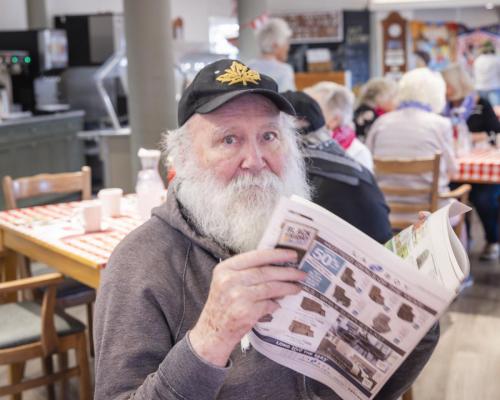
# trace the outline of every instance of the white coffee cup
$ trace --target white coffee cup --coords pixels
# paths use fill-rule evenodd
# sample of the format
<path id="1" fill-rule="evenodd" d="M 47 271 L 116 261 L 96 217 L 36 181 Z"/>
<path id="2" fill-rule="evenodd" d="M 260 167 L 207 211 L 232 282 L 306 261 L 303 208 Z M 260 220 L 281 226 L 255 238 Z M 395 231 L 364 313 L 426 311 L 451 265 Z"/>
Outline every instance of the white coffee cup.
<path id="1" fill-rule="evenodd" d="M 106 188 L 108 189 L 103 189 L 98 192 L 98 197 L 101 202 L 104 216 L 111 217 L 121 216 L 121 201 L 123 194 L 123 190 L 119 188 Z"/>
<path id="2" fill-rule="evenodd" d="M 84 228 L 85 232 L 95 232 L 101 230 L 102 214 L 102 205 L 98 202 L 91 202 L 81 206 L 81 214 L 82 224 Z"/>

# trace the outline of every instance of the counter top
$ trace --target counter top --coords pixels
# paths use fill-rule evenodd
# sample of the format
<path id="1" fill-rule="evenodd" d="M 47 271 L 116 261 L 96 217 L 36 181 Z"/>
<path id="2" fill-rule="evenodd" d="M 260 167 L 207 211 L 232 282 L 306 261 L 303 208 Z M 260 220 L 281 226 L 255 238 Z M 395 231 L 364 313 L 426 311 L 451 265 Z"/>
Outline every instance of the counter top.
<path id="1" fill-rule="evenodd" d="M 78 132 L 77 136 L 79 139 L 90 140 L 95 140 L 101 137 L 107 137 L 130 136 L 131 132 L 130 127 L 123 127 L 118 130 L 112 129 L 90 130 Z"/>
<path id="2" fill-rule="evenodd" d="M 24 118 L 15 119 L 9 120 L 2 120 L 0 123 L 0 129 L 3 127 L 8 127 L 17 126 L 25 124 L 32 124 L 42 122 L 50 122 L 60 120 L 64 120 L 70 118 L 80 117 L 84 117 L 85 113 L 83 110 L 76 110 L 74 111 L 70 111 L 58 113 L 43 115 L 32 116 Z"/>

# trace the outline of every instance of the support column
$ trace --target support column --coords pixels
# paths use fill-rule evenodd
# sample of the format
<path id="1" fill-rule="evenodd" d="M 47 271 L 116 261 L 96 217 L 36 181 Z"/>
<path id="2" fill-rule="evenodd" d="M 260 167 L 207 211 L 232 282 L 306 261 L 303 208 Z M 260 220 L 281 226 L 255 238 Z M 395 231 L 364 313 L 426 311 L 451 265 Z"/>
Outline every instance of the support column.
<path id="1" fill-rule="evenodd" d="M 248 24 L 256 18 L 267 11 L 267 4 L 266 0 L 237 0 L 237 6 L 238 22 L 240 27 L 239 36 L 239 60 L 246 61 L 258 57 L 260 53 L 255 36 L 255 32 Z"/>
<path id="2" fill-rule="evenodd" d="M 124 0 L 125 33 L 127 48 L 129 93 L 128 104 L 131 132 L 131 157 L 132 173 L 134 181 L 139 167 L 137 152 L 140 147 L 152 149 L 157 148 L 162 133 L 177 126 L 177 107 L 175 99 L 174 65 L 171 20 L 170 0 Z"/>
<path id="3" fill-rule="evenodd" d="M 28 29 L 36 29 L 51 28 L 53 25 L 53 21 L 50 20 L 50 16 L 48 11 L 49 7 L 48 2 L 50 0 L 26 0 L 27 14 L 28 25 Z"/>

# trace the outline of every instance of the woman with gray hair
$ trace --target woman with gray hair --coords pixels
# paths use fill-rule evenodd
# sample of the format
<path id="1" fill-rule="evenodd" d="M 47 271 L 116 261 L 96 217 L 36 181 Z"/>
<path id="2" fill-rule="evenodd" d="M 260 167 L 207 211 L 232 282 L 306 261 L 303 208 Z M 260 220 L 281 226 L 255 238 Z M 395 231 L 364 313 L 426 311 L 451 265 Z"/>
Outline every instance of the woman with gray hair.
<path id="1" fill-rule="evenodd" d="M 354 121 L 356 128 L 356 134 L 358 138 L 365 139 L 372 125 L 378 117 L 388 112 L 393 111 L 396 107 L 397 83 L 389 78 L 384 77 L 380 78 L 371 78 L 362 88 L 358 102 L 358 106 L 354 113 Z"/>
<path id="2" fill-rule="evenodd" d="M 426 68 L 418 68 L 404 74 L 400 81 L 398 95 L 399 105 L 397 110 L 386 114 L 377 119 L 369 131 L 366 144 L 371 151 L 374 157 L 385 158 L 409 158 L 432 157 L 437 153 L 441 153 L 441 158 L 439 182 L 439 192 L 445 192 L 449 190 L 449 177 L 458 170 L 453 147 L 452 127 L 449 120 L 439 115 L 445 105 L 445 83 L 439 75 Z M 432 181 L 432 174 L 426 174 L 412 177 L 396 174 L 377 176 L 380 186 L 398 186 L 412 188 L 427 187 Z M 396 197 L 391 197 L 388 201 L 402 201 Z M 422 201 L 418 198 L 413 198 L 415 204 Z"/>
<path id="3" fill-rule="evenodd" d="M 466 136 L 469 131 L 473 143 L 482 142 L 487 147 L 488 139 L 493 145 L 495 141 L 495 134 L 500 132 L 500 124 L 489 101 L 476 93 L 471 79 L 460 64 L 452 64 L 441 72 L 446 84 L 446 94 L 448 101 L 444 114 L 450 118 L 457 133 L 465 130 Z M 486 244 L 480 256 L 481 260 L 497 260 L 500 255 L 500 247 L 499 242 L 500 236 L 499 231 L 500 205 L 499 207 L 500 189 L 500 184 L 473 184 L 469 197 L 479 216 L 485 232 Z"/>
<path id="4" fill-rule="evenodd" d="M 279 91 L 295 90 L 294 72 L 292 67 L 286 63 L 288 56 L 289 46 L 289 42 L 292 35 L 292 31 L 285 20 L 278 18 L 271 18 L 262 28 L 258 30 L 256 35 L 259 48 L 262 56 L 258 59 L 252 60 L 247 63 L 249 67 L 267 75 L 273 78 L 278 84 Z"/>
<path id="5" fill-rule="evenodd" d="M 333 82 L 323 81 L 303 90 L 304 92 L 318 102 L 325 118 L 326 124 L 332 138 L 337 141 L 350 157 L 357 161 L 371 171 L 373 171 L 373 162 L 371 154 L 364 144 L 356 138 L 353 121 L 354 95 L 349 89 Z"/>

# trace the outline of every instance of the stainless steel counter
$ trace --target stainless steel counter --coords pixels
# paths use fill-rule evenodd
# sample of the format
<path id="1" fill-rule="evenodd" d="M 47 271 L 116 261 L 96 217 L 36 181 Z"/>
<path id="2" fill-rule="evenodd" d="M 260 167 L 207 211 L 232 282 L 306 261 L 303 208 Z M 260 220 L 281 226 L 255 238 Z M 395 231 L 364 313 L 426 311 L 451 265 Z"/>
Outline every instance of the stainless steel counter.
<path id="1" fill-rule="evenodd" d="M 84 164 L 84 157 L 83 144 L 77 137 L 77 133 L 83 129 L 84 111 L 71 111 L 67 112 L 5 121 L 0 122 L 0 178 L 8 174 L 14 178 L 42 173 L 53 173 L 79 170 Z M 3 192 L 0 187 L 0 209 L 4 208 Z"/>
<path id="2" fill-rule="evenodd" d="M 43 115 L 33 116 L 22 118 L 9 119 L 0 121 L 0 129 L 4 127 L 10 126 L 27 125 L 31 125 L 37 123 L 45 123 L 51 121 L 55 121 L 68 120 L 68 118 L 72 118 L 77 117 L 84 118 L 85 112 L 81 110 L 77 110 L 75 111 L 71 111 L 59 113 Z"/>

